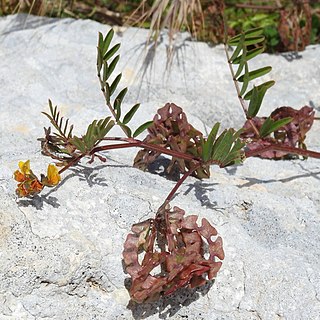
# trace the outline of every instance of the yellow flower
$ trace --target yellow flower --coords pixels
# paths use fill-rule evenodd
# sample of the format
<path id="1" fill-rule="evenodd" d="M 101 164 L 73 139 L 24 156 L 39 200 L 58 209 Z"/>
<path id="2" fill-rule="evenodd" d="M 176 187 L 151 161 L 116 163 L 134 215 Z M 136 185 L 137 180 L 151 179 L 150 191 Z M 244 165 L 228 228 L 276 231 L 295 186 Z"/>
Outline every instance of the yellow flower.
<path id="1" fill-rule="evenodd" d="M 24 197 L 34 195 L 42 191 L 43 187 L 43 184 L 36 178 L 28 180 L 26 180 L 18 184 L 18 188 L 16 190 L 17 195 L 20 197 Z"/>
<path id="2" fill-rule="evenodd" d="M 25 175 L 18 170 L 17 169 L 14 173 L 14 179 L 19 182 L 22 182 L 26 180 L 26 179 Z"/>
<path id="3" fill-rule="evenodd" d="M 14 176 L 15 180 L 19 182 L 16 191 L 19 197 L 23 197 L 37 194 L 38 193 L 43 189 L 43 185 L 33 173 L 31 169 L 30 168 L 30 160 L 25 161 L 27 162 L 20 161 L 18 165 L 19 169 L 14 172 Z"/>
<path id="4" fill-rule="evenodd" d="M 49 164 L 47 171 L 46 183 L 51 186 L 54 186 L 58 184 L 61 180 L 61 178 L 58 171 L 57 167 L 53 164 Z"/>
<path id="5" fill-rule="evenodd" d="M 25 161 L 27 162 L 19 161 L 19 165 L 18 163 L 21 173 L 22 173 L 26 175 L 27 175 L 31 174 L 30 165 L 30 160 Z"/>
<path id="6" fill-rule="evenodd" d="M 19 182 L 23 182 L 27 180 L 30 180 L 30 176 L 34 177 L 34 176 L 30 168 L 30 160 L 25 161 L 27 162 L 19 161 L 18 166 L 19 166 L 19 170 L 17 170 L 14 172 L 14 176 L 15 180 Z"/>

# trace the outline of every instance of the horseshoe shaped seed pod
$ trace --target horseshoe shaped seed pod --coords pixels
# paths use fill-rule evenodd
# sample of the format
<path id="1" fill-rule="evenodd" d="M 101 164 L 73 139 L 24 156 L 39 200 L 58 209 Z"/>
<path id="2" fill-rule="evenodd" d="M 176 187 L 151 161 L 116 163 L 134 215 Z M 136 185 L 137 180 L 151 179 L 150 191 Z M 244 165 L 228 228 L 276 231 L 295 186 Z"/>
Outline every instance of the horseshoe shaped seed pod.
<path id="1" fill-rule="evenodd" d="M 192 288 L 204 285 L 209 280 L 215 278 L 222 264 L 221 260 L 225 259 L 221 237 L 217 236 L 217 230 L 209 223 L 207 219 L 203 218 L 200 227 L 197 223 L 198 216 L 194 215 L 185 216 L 185 211 L 175 206 L 172 211 L 168 205 L 159 209 L 156 219 L 150 219 L 132 226 L 132 233 L 129 233 L 124 244 L 123 257 L 126 271 L 131 277 L 132 283 L 129 291 L 132 300 L 138 303 L 156 300 L 162 295 L 170 295 L 178 289 L 184 287 Z"/>

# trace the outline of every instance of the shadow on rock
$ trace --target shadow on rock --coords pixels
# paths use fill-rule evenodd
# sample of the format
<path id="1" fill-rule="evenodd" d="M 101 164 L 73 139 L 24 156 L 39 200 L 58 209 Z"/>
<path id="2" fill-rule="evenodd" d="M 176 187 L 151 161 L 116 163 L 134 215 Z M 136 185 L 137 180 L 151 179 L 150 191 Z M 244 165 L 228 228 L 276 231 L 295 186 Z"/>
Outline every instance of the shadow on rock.
<path id="1" fill-rule="evenodd" d="M 293 176 L 281 179 L 273 179 L 265 180 L 254 178 L 246 178 L 246 179 L 248 182 L 244 184 L 238 185 L 236 186 L 239 188 L 247 188 L 252 186 L 256 184 L 264 184 L 280 182 L 284 183 L 292 181 L 298 179 L 312 177 L 318 180 L 320 180 L 319 174 L 320 176 L 320 171 L 316 172 L 312 172 L 304 168 L 301 169 L 305 169 L 303 170 L 307 171 L 307 173 Z"/>
<path id="2" fill-rule="evenodd" d="M 59 208 L 61 206 L 60 205 L 57 198 L 50 196 L 49 197 L 47 193 L 46 195 L 36 195 L 32 198 L 28 199 L 22 199 L 17 201 L 18 206 L 25 207 L 32 206 L 36 208 L 38 210 L 42 210 L 45 202 L 47 204 L 55 208 Z"/>
<path id="3" fill-rule="evenodd" d="M 86 181 L 89 187 L 93 187 L 95 185 L 103 186 L 107 186 L 109 185 L 105 182 L 108 181 L 104 178 L 98 176 L 100 170 L 104 168 L 108 167 L 108 165 L 101 165 L 93 167 L 87 167 L 80 164 L 78 164 L 77 167 L 71 168 L 69 169 L 74 173 L 73 176 L 78 176 L 80 181 Z"/>
<path id="4" fill-rule="evenodd" d="M 189 194 L 190 191 L 194 189 L 195 196 L 200 202 L 202 204 L 200 205 L 210 209 L 214 209 L 218 206 L 216 201 L 212 202 L 209 198 L 206 193 L 215 190 L 212 186 L 218 185 L 218 183 L 205 183 L 201 181 L 196 181 L 195 183 L 191 184 L 188 185 L 188 189 L 184 192 L 184 196 L 185 195 Z"/>
<path id="5" fill-rule="evenodd" d="M 302 58 L 302 55 L 295 51 L 293 52 L 286 52 L 279 54 L 283 57 L 289 62 L 291 62 L 295 60 L 298 60 Z"/>
<path id="6" fill-rule="evenodd" d="M 68 169 L 74 173 L 63 180 L 64 181 L 74 176 L 78 176 L 80 181 L 86 181 L 89 187 L 93 187 L 95 185 L 104 186 L 108 186 L 107 181 L 107 179 L 98 176 L 100 170 L 106 168 L 110 167 L 114 167 L 118 168 L 121 167 L 128 168 L 132 168 L 131 166 L 125 165 L 112 165 L 108 164 L 91 167 L 83 166 L 85 165 L 78 164 L 77 167 L 72 168 Z"/>
<path id="7" fill-rule="evenodd" d="M 184 288 L 179 289 L 175 292 L 169 296 L 165 297 L 161 297 L 158 301 L 146 303 L 138 304 L 132 301 L 129 302 L 127 308 L 131 310 L 134 319 L 145 319 L 155 314 L 158 314 L 159 319 L 166 319 L 175 315 L 181 308 L 189 305 L 203 296 L 206 295 L 214 283 L 214 280 L 207 282 L 204 286 L 192 289 Z"/>
<path id="8" fill-rule="evenodd" d="M 171 171 L 171 173 L 168 173 L 167 170 L 169 166 L 171 160 L 170 159 L 163 156 L 159 156 L 155 161 L 148 165 L 147 171 L 153 174 L 156 174 L 160 176 L 164 177 L 169 180 L 176 181 L 180 180 L 180 172 L 178 167 L 174 166 Z"/>

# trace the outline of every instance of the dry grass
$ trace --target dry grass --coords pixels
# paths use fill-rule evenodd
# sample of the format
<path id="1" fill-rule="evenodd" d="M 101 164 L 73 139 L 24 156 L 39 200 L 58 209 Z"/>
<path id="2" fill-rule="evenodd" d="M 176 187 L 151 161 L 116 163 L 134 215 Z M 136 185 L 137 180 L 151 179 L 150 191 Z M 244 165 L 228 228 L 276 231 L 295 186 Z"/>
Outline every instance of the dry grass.
<path id="1" fill-rule="evenodd" d="M 41 16 L 47 15 L 51 17 L 54 13 L 55 16 L 59 16 L 62 14 L 63 8 L 71 4 L 74 1 L 52 0 L 1 0 L 1 14 L 3 15 L 10 14 L 14 14 L 22 12 Z"/>
<path id="2" fill-rule="evenodd" d="M 167 27 L 170 40 L 173 40 L 175 35 L 180 31 L 186 30 L 195 35 L 198 28 L 195 26 L 200 24 L 203 28 L 204 20 L 201 2 L 200 0 L 155 0 L 153 4 L 149 9 L 147 6 L 147 0 L 143 0 L 139 6 L 131 15 L 126 22 L 131 25 L 141 25 L 147 21 L 150 21 L 149 30 L 150 28 L 149 38 L 149 42 L 152 41 L 157 42 L 160 32 Z"/>

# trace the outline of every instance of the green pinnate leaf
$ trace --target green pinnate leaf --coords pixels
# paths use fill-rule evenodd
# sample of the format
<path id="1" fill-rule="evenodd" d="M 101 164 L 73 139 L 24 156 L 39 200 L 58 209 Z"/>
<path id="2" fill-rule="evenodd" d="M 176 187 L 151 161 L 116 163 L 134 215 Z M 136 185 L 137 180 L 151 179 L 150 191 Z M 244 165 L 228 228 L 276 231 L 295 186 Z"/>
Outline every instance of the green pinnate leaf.
<path id="1" fill-rule="evenodd" d="M 109 67 L 107 69 L 106 73 L 106 77 L 105 82 L 108 79 L 113 72 L 120 58 L 120 55 L 117 55 L 112 61 L 109 65 Z"/>
<path id="2" fill-rule="evenodd" d="M 117 44 L 113 46 L 109 51 L 104 54 L 103 59 L 105 61 L 109 60 L 119 49 L 120 48 L 120 44 Z"/>
<path id="3" fill-rule="evenodd" d="M 102 67 L 103 63 L 101 49 L 99 48 L 97 48 L 97 68 L 98 76 L 100 76 L 100 74 Z"/>
<path id="4" fill-rule="evenodd" d="M 230 150 L 232 146 L 233 140 L 232 141 L 233 135 L 233 130 L 231 129 L 227 130 L 226 129 L 225 133 L 222 138 L 216 146 L 212 157 L 213 159 L 220 162 L 223 156 L 224 156 L 229 153 Z"/>
<path id="5" fill-rule="evenodd" d="M 85 153 L 86 153 L 86 146 L 84 142 L 79 138 L 76 136 L 74 136 L 71 140 L 71 142 L 80 152 Z"/>
<path id="6" fill-rule="evenodd" d="M 251 118 L 255 116 L 256 116 L 259 111 L 260 107 L 261 107 L 263 95 L 262 97 L 259 90 L 255 85 L 252 90 L 252 93 L 248 109 L 247 117 Z"/>
<path id="7" fill-rule="evenodd" d="M 243 157 L 243 153 L 242 149 L 244 144 L 239 137 L 243 130 L 241 129 L 236 132 L 232 129 L 224 130 L 216 140 L 213 147 L 213 153 L 210 159 L 219 163 L 220 167 L 224 167 L 228 165 L 233 163 L 237 163 L 241 162 Z"/>
<path id="8" fill-rule="evenodd" d="M 103 72 L 102 81 L 104 86 L 105 86 L 108 76 L 108 63 L 105 61 L 104 60 L 102 65 L 103 67 Z"/>
<path id="9" fill-rule="evenodd" d="M 148 128 L 153 124 L 153 121 L 150 121 L 146 122 L 140 126 L 134 131 L 133 135 L 134 139 L 136 137 Z"/>
<path id="10" fill-rule="evenodd" d="M 222 166 L 224 167 L 233 164 L 238 164 L 242 162 L 243 160 L 243 154 L 242 149 L 245 145 L 246 144 L 239 139 L 237 139 L 234 144 L 231 150 L 222 161 L 223 165 Z"/>
<path id="11" fill-rule="evenodd" d="M 128 91 L 127 88 L 124 88 L 117 96 L 115 99 L 113 108 L 116 112 L 116 121 L 119 121 L 121 116 L 121 105 L 125 95 L 126 95 L 127 91 Z"/>
<path id="12" fill-rule="evenodd" d="M 230 60 L 232 62 L 238 57 L 241 51 L 242 49 L 243 51 L 244 39 L 245 41 L 245 36 L 246 35 L 242 34 L 239 40 L 239 43 L 238 43 L 236 48 L 231 57 Z"/>
<path id="13" fill-rule="evenodd" d="M 132 137 L 132 132 L 130 128 L 126 125 L 124 124 L 120 124 L 121 127 L 129 138 Z"/>
<path id="14" fill-rule="evenodd" d="M 263 67 L 249 72 L 248 75 L 249 82 L 250 81 L 254 79 L 262 76 L 268 73 L 272 70 L 272 67 L 268 66 L 267 67 Z M 244 81 L 244 74 L 237 79 L 237 81 L 242 82 Z"/>
<path id="15" fill-rule="evenodd" d="M 116 115 L 115 120 L 116 118 L 117 123 L 120 119 L 121 115 L 121 101 L 117 99 L 114 102 L 114 108 Z"/>
<path id="16" fill-rule="evenodd" d="M 247 116 L 250 118 L 256 116 L 259 111 L 264 97 L 266 92 L 270 86 L 268 85 L 270 84 L 263 84 L 261 85 L 256 87 L 256 86 L 253 87 L 250 99 Z"/>
<path id="17" fill-rule="evenodd" d="M 246 37 L 258 36 L 263 34 L 264 29 L 261 27 L 256 27 L 258 28 L 254 28 L 246 30 L 245 33 Z"/>
<path id="18" fill-rule="evenodd" d="M 109 84 L 106 82 L 104 88 L 103 88 L 105 92 L 106 96 L 106 99 L 107 103 L 110 103 L 111 94 L 109 93 L 111 92 Z"/>
<path id="19" fill-rule="evenodd" d="M 118 96 L 114 99 L 120 101 L 121 104 L 123 100 L 128 90 L 129 89 L 125 88 L 117 95 Z"/>
<path id="20" fill-rule="evenodd" d="M 216 138 L 220 125 L 220 123 L 216 123 L 211 130 L 206 141 L 205 141 L 203 146 L 202 157 L 205 162 L 209 160 L 211 158 L 213 149 L 214 142 Z"/>
<path id="21" fill-rule="evenodd" d="M 102 49 L 103 47 L 104 42 L 103 35 L 101 32 L 98 32 L 98 48 Z"/>
<path id="22" fill-rule="evenodd" d="M 59 137 L 62 141 L 66 142 L 68 139 L 72 137 L 73 124 L 69 127 L 68 128 L 69 123 L 69 119 L 66 119 L 65 123 L 64 121 L 64 117 L 60 117 L 60 113 L 56 105 L 54 108 L 52 102 L 49 98 L 48 102 L 50 111 L 50 114 L 46 113 L 47 112 L 42 112 L 50 121 L 51 123 L 58 132 L 53 134 Z"/>
<path id="23" fill-rule="evenodd" d="M 262 42 L 264 42 L 265 38 L 264 36 L 257 36 L 255 37 L 249 37 L 244 40 L 244 45 L 247 46 L 253 45 L 257 45 Z M 238 40 L 236 41 L 230 41 L 227 43 L 231 46 L 237 46 L 238 42 Z"/>
<path id="24" fill-rule="evenodd" d="M 266 88 L 264 89 L 266 90 L 272 87 L 275 83 L 275 81 L 271 80 L 272 81 L 268 81 L 258 86 L 255 87 L 259 89 L 262 87 Z M 248 91 L 244 97 L 245 100 L 250 100 L 252 95 L 253 89 L 249 91 Z"/>
<path id="25" fill-rule="evenodd" d="M 247 51 L 246 55 L 244 59 L 246 62 L 250 60 L 263 52 L 264 52 L 265 48 L 262 46 L 260 47 L 259 47 L 252 49 L 248 51 Z M 244 56 L 240 55 L 231 62 L 234 64 L 239 64 L 241 60 L 243 57 Z"/>
<path id="26" fill-rule="evenodd" d="M 83 138 L 74 137 L 72 140 L 72 144 L 78 148 L 81 152 L 86 153 L 90 152 L 106 135 L 111 129 L 114 125 L 114 121 L 112 120 L 110 121 L 111 117 L 109 115 L 109 117 L 102 119 L 98 120 L 94 120 L 88 127 L 86 133 L 81 137 Z"/>
<path id="27" fill-rule="evenodd" d="M 265 83 L 259 86 L 254 86 L 254 87 L 251 94 L 250 99 L 248 110 L 248 114 L 247 114 L 249 118 L 256 116 L 259 111 L 264 97 L 266 92 L 270 86 L 270 84 L 269 83 Z"/>
<path id="28" fill-rule="evenodd" d="M 245 63 L 245 71 L 243 77 L 243 84 L 240 91 L 240 96 L 241 96 L 246 92 L 249 82 L 249 74 L 248 65 L 249 64 Z"/>
<path id="29" fill-rule="evenodd" d="M 116 89 L 121 79 L 122 75 L 121 73 L 117 75 L 117 76 L 112 83 L 110 87 L 110 96 L 112 96 Z"/>
<path id="30" fill-rule="evenodd" d="M 255 45 L 264 41 L 265 39 L 266 38 L 262 35 L 263 31 L 263 28 L 256 28 L 254 29 L 250 29 L 241 34 L 235 36 L 228 40 L 228 45 L 233 46 L 237 46 L 242 36 L 243 34 L 244 36 L 244 45 L 247 46 L 251 45 Z"/>
<path id="31" fill-rule="evenodd" d="M 102 44 L 98 46 L 100 47 L 102 51 L 102 55 L 103 57 L 106 53 L 109 47 L 111 42 L 114 35 L 114 30 L 112 29 L 110 29 L 105 38 Z M 100 34 L 99 36 L 99 44 L 100 44 Z M 105 59 L 103 60 L 107 60 L 109 59 Z M 103 39 L 103 36 L 102 37 Z"/>
<path id="32" fill-rule="evenodd" d="M 138 109 L 139 109 L 140 105 L 139 103 L 137 104 L 135 104 L 127 113 L 124 117 L 122 122 L 125 124 L 129 123 L 132 118 Z"/>
<path id="33" fill-rule="evenodd" d="M 236 78 L 240 75 L 243 70 L 243 66 L 244 68 L 247 64 L 246 59 L 245 60 L 247 51 L 246 47 L 244 47 L 242 53 L 242 59 L 239 64 L 238 68 L 234 77 Z"/>
<path id="34" fill-rule="evenodd" d="M 259 133 L 262 138 L 267 136 L 271 134 L 273 132 L 277 130 L 283 126 L 289 123 L 294 119 L 290 117 L 288 117 L 275 121 L 270 117 L 268 117 L 263 124 L 260 129 L 260 131 Z"/>

